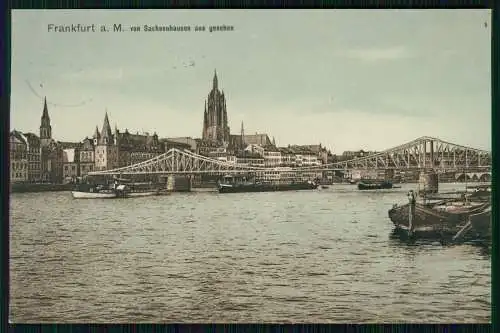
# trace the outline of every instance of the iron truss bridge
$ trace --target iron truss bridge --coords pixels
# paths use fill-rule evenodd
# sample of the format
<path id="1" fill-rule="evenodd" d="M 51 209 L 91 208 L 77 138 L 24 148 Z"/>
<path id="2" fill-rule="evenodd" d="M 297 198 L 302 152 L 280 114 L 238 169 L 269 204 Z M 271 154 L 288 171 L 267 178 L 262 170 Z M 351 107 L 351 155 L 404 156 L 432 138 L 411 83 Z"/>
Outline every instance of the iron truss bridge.
<path id="1" fill-rule="evenodd" d="M 310 172 L 360 170 L 424 170 L 433 169 L 439 172 L 491 172 L 491 153 L 487 151 L 476 149 L 455 144 L 431 137 L 422 137 L 405 144 L 377 153 L 344 161 L 312 166 L 285 168 L 268 168 L 228 162 L 215 159 L 196 154 L 187 150 L 181 150 L 174 148 L 163 154 L 136 164 L 109 170 L 89 172 L 89 175 L 97 175 L 170 174 L 185 175 L 206 174 L 254 173 L 281 172 L 295 172 L 299 173 Z"/>

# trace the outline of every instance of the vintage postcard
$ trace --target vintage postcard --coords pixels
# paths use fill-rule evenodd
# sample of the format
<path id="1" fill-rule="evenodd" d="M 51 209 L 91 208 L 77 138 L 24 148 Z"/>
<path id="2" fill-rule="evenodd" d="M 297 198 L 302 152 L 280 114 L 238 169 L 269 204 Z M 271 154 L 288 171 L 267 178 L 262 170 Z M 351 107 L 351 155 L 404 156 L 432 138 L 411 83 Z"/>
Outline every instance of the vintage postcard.
<path id="1" fill-rule="evenodd" d="M 491 321 L 491 186 L 491 22 L 488 10 L 86 10 L 13 10 L 12 15 L 12 77 L 10 149 L 10 322 L 15 323 L 140 322 L 171 323 L 195 322 L 274 323 L 486 323 Z"/>

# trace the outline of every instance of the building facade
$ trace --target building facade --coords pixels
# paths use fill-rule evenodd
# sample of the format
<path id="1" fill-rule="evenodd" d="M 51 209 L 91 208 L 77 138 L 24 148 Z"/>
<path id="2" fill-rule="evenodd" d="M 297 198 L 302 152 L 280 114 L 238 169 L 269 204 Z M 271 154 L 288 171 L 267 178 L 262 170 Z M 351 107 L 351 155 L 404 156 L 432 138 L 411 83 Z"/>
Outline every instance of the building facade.
<path id="1" fill-rule="evenodd" d="M 21 182 L 28 182 L 28 154 L 26 138 L 22 134 L 22 133 L 14 130 L 10 133 L 9 140 L 9 149 L 10 147 L 9 156 L 10 180 L 12 183 Z"/>
<path id="2" fill-rule="evenodd" d="M 108 170 L 135 164 L 148 160 L 166 152 L 170 148 L 174 147 L 182 149 L 191 149 L 190 145 L 186 143 L 172 142 L 168 140 L 160 140 L 156 133 L 151 134 L 147 133 L 139 134 L 137 131 L 135 134 L 131 133 L 126 129 L 122 132 L 115 127 L 114 134 L 111 130 L 108 114 L 106 112 L 102 129 L 99 133 L 98 127 L 96 127 L 92 140 L 86 139 L 82 144 L 86 147 L 81 151 L 86 153 L 85 166 L 88 174 L 90 165 L 94 160 L 94 171 Z M 92 155 L 92 149 L 95 149 Z M 80 160 L 83 167 L 82 160 Z"/>
<path id="3" fill-rule="evenodd" d="M 41 140 L 38 136 L 33 133 L 24 133 L 23 135 L 27 143 L 27 149 L 28 171 L 28 181 L 33 182 L 48 181 L 49 179 L 48 175 L 45 175 L 45 179 L 44 177 L 42 165 L 42 153 Z"/>
<path id="4" fill-rule="evenodd" d="M 107 170 L 117 168 L 119 164 L 118 148 L 115 143 L 109 122 L 108 115 L 106 111 L 102 131 L 99 133 L 97 130 L 94 136 L 94 139 L 97 143 L 95 147 L 95 170 Z"/>
<path id="5" fill-rule="evenodd" d="M 82 142 L 79 149 L 79 176 L 84 176 L 90 172 L 94 171 L 95 162 L 94 155 L 95 151 L 94 150 L 94 140 L 87 137 Z"/>
<path id="6" fill-rule="evenodd" d="M 63 180 L 66 182 L 71 181 L 75 181 L 80 174 L 80 168 L 79 161 L 80 153 L 78 148 L 68 148 L 63 150 Z"/>

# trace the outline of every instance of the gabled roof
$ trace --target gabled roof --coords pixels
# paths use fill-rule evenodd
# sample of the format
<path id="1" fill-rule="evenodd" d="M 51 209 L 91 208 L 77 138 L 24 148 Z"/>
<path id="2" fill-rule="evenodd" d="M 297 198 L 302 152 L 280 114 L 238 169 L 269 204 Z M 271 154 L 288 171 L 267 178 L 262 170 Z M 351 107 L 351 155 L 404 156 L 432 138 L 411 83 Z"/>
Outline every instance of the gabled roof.
<path id="1" fill-rule="evenodd" d="M 23 133 L 23 135 L 27 138 L 28 142 L 29 143 L 39 145 L 40 143 L 40 139 L 36 134 L 29 132 L 27 133 Z"/>
<path id="2" fill-rule="evenodd" d="M 27 144 L 25 136 L 20 132 L 15 130 L 14 130 L 10 132 L 10 137 L 11 143 L 13 140 L 11 139 L 14 139 L 18 142 L 26 145 Z"/>

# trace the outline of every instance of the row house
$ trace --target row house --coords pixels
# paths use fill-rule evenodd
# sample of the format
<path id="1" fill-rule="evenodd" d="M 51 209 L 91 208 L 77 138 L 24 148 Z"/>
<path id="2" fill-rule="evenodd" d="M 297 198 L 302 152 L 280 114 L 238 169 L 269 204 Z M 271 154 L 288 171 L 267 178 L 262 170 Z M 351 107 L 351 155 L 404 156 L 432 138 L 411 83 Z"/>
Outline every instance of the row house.
<path id="1" fill-rule="evenodd" d="M 156 133 L 152 135 L 148 133 L 140 134 L 130 134 L 127 129 L 122 133 L 115 129 L 115 133 L 114 137 L 117 148 L 119 159 L 118 167 L 129 165 L 131 165 L 145 161 L 164 153 L 164 145 L 161 144 Z"/>
<path id="2" fill-rule="evenodd" d="M 69 148 L 63 149 L 63 181 L 75 180 L 80 174 L 79 159 L 80 156 L 78 147 L 73 148 Z"/>
<path id="3" fill-rule="evenodd" d="M 242 165 L 246 165 L 250 167 L 258 167 L 263 168 L 264 166 L 264 158 L 258 154 L 242 151 L 244 152 L 240 152 L 235 155 L 235 159 L 236 163 Z"/>
<path id="4" fill-rule="evenodd" d="M 27 143 L 27 149 L 28 171 L 28 181 L 31 182 L 48 181 L 49 179 L 47 177 L 43 178 L 42 175 L 42 165 L 41 161 L 42 157 L 41 155 L 42 151 L 41 142 L 40 138 L 36 135 L 32 133 L 25 133 L 24 136 Z"/>
<path id="5" fill-rule="evenodd" d="M 47 146 L 43 146 L 41 150 L 41 165 L 42 181 L 46 182 L 57 183 L 61 183 L 63 180 L 63 171 L 64 151 L 62 147 L 55 141 L 51 141 Z"/>
<path id="6" fill-rule="evenodd" d="M 11 131 L 9 138 L 9 154 L 10 178 L 11 182 L 28 182 L 28 161 L 27 144 L 26 139 L 22 133 L 17 131 Z"/>
<path id="7" fill-rule="evenodd" d="M 324 147 L 320 144 L 316 145 L 308 145 L 294 146 L 307 151 L 316 155 L 323 165 L 328 163 L 328 157 L 332 155 L 330 151 Z"/>
<path id="8" fill-rule="evenodd" d="M 282 159 L 281 152 L 277 149 L 266 149 L 263 154 L 265 167 L 270 168 L 277 167 L 282 165 Z"/>
<path id="9" fill-rule="evenodd" d="M 90 172 L 94 171 L 95 163 L 95 153 L 94 140 L 87 137 L 82 141 L 79 147 L 78 152 L 79 155 L 78 176 L 84 176 Z"/>
<path id="10" fill-rule="evenodd" d="M 10 133 L 10 166 L 11 182 L 39 182 L 41 179 L 41 155 L 40 140 L 34 133 L 24 133 L 15 130 Z"/>

